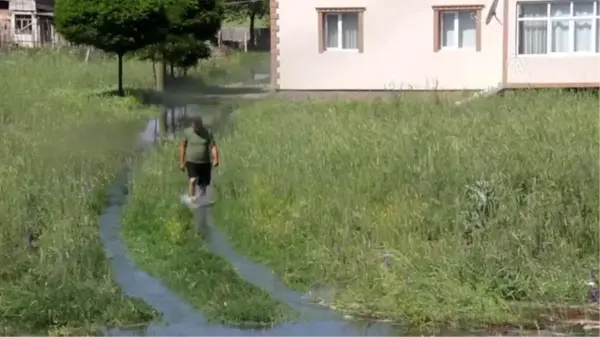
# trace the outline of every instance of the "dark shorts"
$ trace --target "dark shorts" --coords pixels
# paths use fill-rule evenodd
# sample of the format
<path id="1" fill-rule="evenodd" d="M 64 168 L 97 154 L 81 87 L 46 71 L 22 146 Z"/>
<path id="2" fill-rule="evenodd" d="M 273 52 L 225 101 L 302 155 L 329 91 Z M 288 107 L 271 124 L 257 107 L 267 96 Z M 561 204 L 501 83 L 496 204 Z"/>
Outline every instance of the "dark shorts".
<path id="1" fill-rule="evenodd" d="M 210 185 L 211 179 L 211 175 L 212 167 L 211 163 L 198 163 L 186 162 L 186 170 L 189 178 L 196 178 L 198 186 L 206 186 Z"/>

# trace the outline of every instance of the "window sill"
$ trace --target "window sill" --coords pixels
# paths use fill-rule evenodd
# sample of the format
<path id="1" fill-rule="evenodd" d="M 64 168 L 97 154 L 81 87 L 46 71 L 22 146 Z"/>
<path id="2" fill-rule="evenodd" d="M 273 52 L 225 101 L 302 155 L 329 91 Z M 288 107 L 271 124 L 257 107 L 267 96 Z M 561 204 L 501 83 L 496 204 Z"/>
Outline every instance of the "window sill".
<path id="1" fill-rule="evenodd" d="M 572 53 L 557 53 L 535 54 L 519 54 L 515 55 L 516 57 L 521 58 L 535 58 L 540 57 L 549 58 L 553 58 L 576 57 L 600 57 L 600 53 L 596 52 L 574 52 Z"/>
<path id="2" fill-rule="evenodd" d="M 481 50 L 477 50 L 476 48 L 443 48 L 435 51 L 436 55 L 441 53 L 446 54 L 452 54 L 457 53 L 455 54 L 470 53 L 481 53 Z"/>
<path id="3" fill-rule="evenodd" d="M 480 50 L 478 50 L 474 47 L 458 48 L 459 47 L 454 48 L 445 47 L 438 49 L 437 52 L 480 52 Z"/>
<path id="4" fill-rule="evenodd" d="M 325 52 L 335 52 L 352 53 L 358 53 L 361 51 L 358 49 L 352 49 L 334 48 L 328 48 L 323 51 Z"/>

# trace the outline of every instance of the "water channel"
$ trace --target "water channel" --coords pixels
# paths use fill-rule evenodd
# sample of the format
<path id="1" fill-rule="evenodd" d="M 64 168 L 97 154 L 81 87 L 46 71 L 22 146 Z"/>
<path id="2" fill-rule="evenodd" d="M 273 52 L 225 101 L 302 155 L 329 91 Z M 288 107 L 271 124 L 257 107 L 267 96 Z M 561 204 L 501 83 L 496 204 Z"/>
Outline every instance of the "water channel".
<path id="1" fill-rule="evenodd" d="M 100 236 L 112 266 L 114 276 L 125 295 L 143 300 L 162 314 L 162 322 L 150 324 L 142 329 L 132 330 L 125 330 L 117 328 L 106 328 L 105 335 L 110 336 L 132 335 L 145 336 L 266 336 L 298 336 L 396 336 L 410 333 L 403 327 L 389 323 L 350 320 L 332 310 L 311 304 L 305 294 L 293 290 L 284 285 L 274 273 L 264 266 L 254 262 L 235 251 L 225 235 L 214 223 L 208 207 L 197 208 L 193 214 L 197 230 L 202 230 L 212 252 L 224 258 L 235 267 L 241 278 L 254 285 L 265 290 L 275 299 L 288 305 L 300 313 L 299 322 L 278 324 L 268 328 L 236 328 L 210 323 L 203 314 L 189 305 L 175 293 L 168 289 L 157 279 L 140 270 L 128 255 L 120 233 L 121 210 L 127 198 L 130 173 L 126 168 L 119 175 L 109 191 L 107 204 L 100 219 Z M 216 127 L 224 122 L 220 109 L 232 109 L 218 104 L 211 106 L 191 106 L 169 109 L 163 118 L 170 137 L 174 136 L 175 130 L 182 125 L 182 121 L 187 116 L 200 113 L 207 123 Z M 151 119 L 140 134 L 139 144 L 142 149 L 149 149 L 158 139 L 160 121 Z M 473 332 L 443 331 L 443 335 L 489 335 L 490 331 Z M 571 331 L 570 335 L 583 333 L 580 331 Z"/>

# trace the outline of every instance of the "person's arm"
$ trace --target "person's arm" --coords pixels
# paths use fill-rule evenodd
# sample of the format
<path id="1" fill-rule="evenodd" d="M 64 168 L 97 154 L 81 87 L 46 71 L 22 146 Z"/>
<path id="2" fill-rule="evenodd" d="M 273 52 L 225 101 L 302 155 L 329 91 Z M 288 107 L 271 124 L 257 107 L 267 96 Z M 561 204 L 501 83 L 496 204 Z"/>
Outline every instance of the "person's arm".
<path id="1" fill-rule="evenodd" d="M 187 143 L 187 138 L 184 133 L 184 135 L 180 143 L 179 152 L 179 156 L 180 168 L 184 168 L 185 166 L 185 162 Z"/>
<path id="2" fill-rule="evenodd" d="M 216 167 L 219 163 L 219 155 L 217 146 L 212 135 L 211 133 L 210 148 L 212 163 L 212 165 Z"/>

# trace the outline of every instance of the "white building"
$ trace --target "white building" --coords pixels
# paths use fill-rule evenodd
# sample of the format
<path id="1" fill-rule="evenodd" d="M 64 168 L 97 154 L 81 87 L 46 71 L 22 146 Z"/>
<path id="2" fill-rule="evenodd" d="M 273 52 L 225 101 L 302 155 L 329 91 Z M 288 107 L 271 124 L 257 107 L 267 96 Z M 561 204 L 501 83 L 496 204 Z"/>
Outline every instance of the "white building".
<path id="1" fill-rule="evenodd" d="M 336 91 L 373 90 L 479 90 L 491 88 L 551 87 L 599 87 L 600 78 L 600 0 L 335 0 L 271 0 L 271 70 L 273 86 L 276 90 Z"/>

